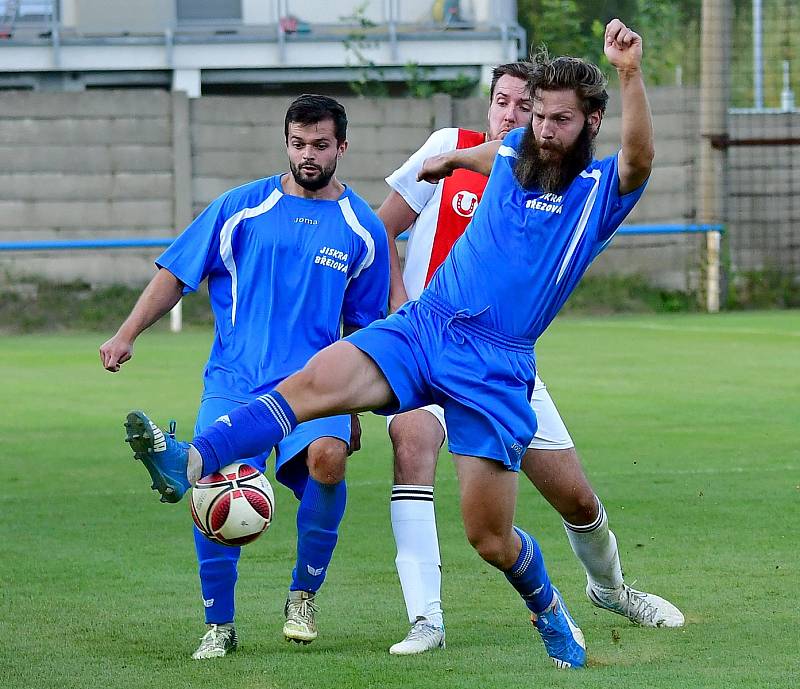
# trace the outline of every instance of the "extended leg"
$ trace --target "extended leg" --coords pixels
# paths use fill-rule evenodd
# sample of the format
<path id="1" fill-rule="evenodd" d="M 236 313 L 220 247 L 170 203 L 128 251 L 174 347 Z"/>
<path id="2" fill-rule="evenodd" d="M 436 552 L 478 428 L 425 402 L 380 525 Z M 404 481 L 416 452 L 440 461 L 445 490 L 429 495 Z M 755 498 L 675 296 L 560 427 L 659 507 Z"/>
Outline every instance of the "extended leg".
<path id="1" fill-rule="evenodd" d="M 193 482 L 235 461 L 269 451 L 292 431 L 298 422 L 338 414 L 377 408 L 387 405 L 393 398 L 393 393 L 381 371 L 371 358 L 349 342 L 339 341 L 316 354 L 302 370 L 282 382 L 276 389 L 252 402 L 235 409 L 197 435 L 191 444 L 175 440 L 163 432 L 142 411 L 128 414 L 127 437 L 136 457 L 144 462 L 151 476 L 154 488 L 161 492 L 163 502 L 178 502 Z"/>
<path id="2" fill-rule="evenodd" d="M 270 449 L 291 432 L 298 423 L 322 417 L 380 408 L 392 401 L 393 393 L 381 371 L 371 358 L 347 341 L 339 341 L 321 351 L 311 358 L 304 368 L 278 385 L 274 391 L 249 404 L 233 411 L 225 421 L 217 422 L 197 436 L 192 442 L 202 461 L 202 475 L 206 475 L 242 457 L 250 456 Z"/>

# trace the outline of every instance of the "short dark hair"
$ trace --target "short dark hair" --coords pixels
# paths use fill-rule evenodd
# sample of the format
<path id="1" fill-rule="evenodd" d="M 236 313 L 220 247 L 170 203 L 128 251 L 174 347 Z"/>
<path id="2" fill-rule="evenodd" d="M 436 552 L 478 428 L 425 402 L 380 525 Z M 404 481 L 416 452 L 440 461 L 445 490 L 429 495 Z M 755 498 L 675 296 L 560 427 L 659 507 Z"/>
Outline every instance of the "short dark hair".
<path id="1" fill-rule="evenodd" d="M 347 117 L 344 107 L 336 100 L 327 96 L 314 94 L 302 94 L 291 103 L 286 113 L 284 130 L 285 138 L 288 144 L 288 135 L 289 123 L 293 122 L 305 125 L 315 124 L 328 119 L 333 120 L 335 136 L 338 144 L 342 144 L 346 140 L 347 132 Z"/>
<path id="2" fill-rule="evenodd" d="M 541 47 L 531 58 L 531 73 L 530 80 L 532 97 L 535 97 L 537 91 L 575 90 L 585 116 L 598 110 L 604 114 L 608 100 L 606 77 L 596 65 L 580 58 L 565 56 L 551 58 L 545 47 Z"/>
<path id="3" fill-rule="evenodd" d="M 496 85 L 500 78 L 506 75 L 529 82 L 531 77 L 531 63 L 527 62 L 519 61 L 518 62 L 508 63 L 497 66 L 492 71 L 492 75 L 490 87 L 490 100 L 493 100 Z"/>

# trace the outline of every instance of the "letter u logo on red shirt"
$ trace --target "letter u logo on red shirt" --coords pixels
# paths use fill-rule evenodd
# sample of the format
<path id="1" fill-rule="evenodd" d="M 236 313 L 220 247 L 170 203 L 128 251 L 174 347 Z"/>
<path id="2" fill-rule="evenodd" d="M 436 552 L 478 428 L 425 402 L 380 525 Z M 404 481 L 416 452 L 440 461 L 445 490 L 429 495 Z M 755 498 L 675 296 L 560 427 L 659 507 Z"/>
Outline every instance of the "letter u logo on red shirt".
<path id="1" fill-rule="evenodd" d="M 470 217 L 473 215 L 479 199 L 477 195 L 469 191 L 464 190 L 456 193 L 453 197 L 452 203 L 453 209 L 457 214 L 463 217 Z"/>

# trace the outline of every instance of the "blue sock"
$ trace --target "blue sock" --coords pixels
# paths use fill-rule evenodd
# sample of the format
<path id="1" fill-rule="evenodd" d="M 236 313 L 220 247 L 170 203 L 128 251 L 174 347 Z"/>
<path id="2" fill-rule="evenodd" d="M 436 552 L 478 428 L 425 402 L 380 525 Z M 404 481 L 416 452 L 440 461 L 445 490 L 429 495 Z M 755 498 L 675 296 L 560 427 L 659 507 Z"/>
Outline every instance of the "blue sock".
<path id="1" fill-rule="evenodd" d="M 226 546 L 209 541 L 195 526 L 194 531 L 195 546 L 198 559 L 203 603 L 205 610 L 205 620 L 207 624 L 220 624 L 233 622 L 235 613 L 234 598 L 235 585 L 238 577 L 237 566 L 241 548 Z"/>
<path id="2" fill-rule="evenodd" d="M 279 392 L 274 390 L 245 405 L 237 407 L 224 417 L 225 421 L 218 420 L 195 437 L 191 443 L 201 455 L 203 464 L 202 476 L 206 476 L 235 461 L 254 456 L 269 451 L 289 434 L 298 425 L 294 412 Z"/>
<path id="3" fill-rule="evenodd" d="M 344 514 L 346 503 L 346 485 L 344 480 L 334 485 L 321 484 L 309 476 L 297 513 L 297 562 L 292 574 L 291 590 L 299 590 L 316 592 L 322 585 L 338 539 L 338 528 Z"/>
<path id="4" fill-rule="evenodd" d="M 552 603 L 553 593 L 552 585 L 546 569 L 542 554 L 537 542 L 528 534 L 521 529 L 515 526 L 515 530 L 522 542 L 522 546 L 519 557 L 515 563 L 505 574 L 507 579 L 520 594 L 529 610 L 536 614 L 543 612 Z"/>

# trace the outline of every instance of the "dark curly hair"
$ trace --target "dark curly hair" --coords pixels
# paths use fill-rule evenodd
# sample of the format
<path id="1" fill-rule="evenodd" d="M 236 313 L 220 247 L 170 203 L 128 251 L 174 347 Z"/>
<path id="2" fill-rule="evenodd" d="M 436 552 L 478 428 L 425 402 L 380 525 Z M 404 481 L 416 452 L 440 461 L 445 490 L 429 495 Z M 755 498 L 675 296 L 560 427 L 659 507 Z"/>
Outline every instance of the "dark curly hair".
<path id="1" fill-rule="evenodd" d="M 596 65 L 580 58 L 565 56 L 551 58 L 546 48 L 542 46 L 531 58 L 530 82 L 531 92 L 535 99 L 536 91 L 574 90 L 580 101 L 584 115 L 599 111 L 604 114 L 608 100 L 606 77 Z"/>
<path id="2" fill-rule="evenodd" d="M 327 96 L 314 94 L 302 94 L 291 103 L 285 115 L 284 131 L 287 142 L 289 123 L 294 122 L 304 125 L 316 124 L 324 120 L 333 120 L 335 136 L 338 144 L 342 144 L 346 139 L 348 122 L 344 107 L 336 100 Z"/>

